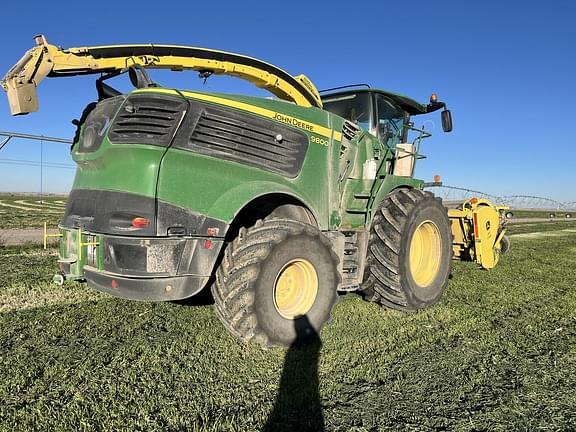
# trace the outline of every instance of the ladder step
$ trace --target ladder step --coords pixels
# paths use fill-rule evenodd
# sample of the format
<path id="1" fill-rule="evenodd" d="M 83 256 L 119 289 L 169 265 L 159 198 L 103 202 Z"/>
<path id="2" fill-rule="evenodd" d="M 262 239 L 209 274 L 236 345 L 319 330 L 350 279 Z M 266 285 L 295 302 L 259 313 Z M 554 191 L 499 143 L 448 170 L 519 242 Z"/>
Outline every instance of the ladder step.
<path id="1" fill-rule="evenodd" d="M 357 233 L 348 231 L 350 232 L 344 232 L 345 239 L 345 243 L 350 244 L 355 244 L 357 241 Z"/>
<path id="2" fill-rule="evenodd" d="M 354 281 L 355 282 L 349 281 L 350 282 L 343 281 L 340 286 L 339 285 L 338 291 L 349 292 L 357 291 L 359 287 L 357 283 Z"/>
<path id="3" fill-rule="evenodd" d="M 368 199 L 370 198 L 370 194 L 368 193 L 355 193 L 354 196 L 354 198 L 361 199 Z"/>
<path id="4" fill-rule="evenodd" d="M 349 213 L 360 214 L 364 213 L 363 214 L 367 213 L 367 210 L 364 208 L 349 208 L 345 211 Z"/>
<path id="5" fill-rule="evenodd" d="M 363 274 L 359 273 L 363 270 L 360 254 L 361 247 L 360 240 L 364 239 L 365 233 L 353 230 L 342 232 L 344 239 L 343 256 L 341 260 L 341 265 L 340 270 L 342 279 L 337 290 L 342 291 L 358 291 L 361 282 Z M 350 209 L 353 211 L 360 213 L 365 213 L 366 209 Z"/>
<path id="6" fill-rule="evenodd" d="M 346 274 L 356 273 L 358 268 L 356 265 L 351 266 L 343 267 L 343 273 Z"/>

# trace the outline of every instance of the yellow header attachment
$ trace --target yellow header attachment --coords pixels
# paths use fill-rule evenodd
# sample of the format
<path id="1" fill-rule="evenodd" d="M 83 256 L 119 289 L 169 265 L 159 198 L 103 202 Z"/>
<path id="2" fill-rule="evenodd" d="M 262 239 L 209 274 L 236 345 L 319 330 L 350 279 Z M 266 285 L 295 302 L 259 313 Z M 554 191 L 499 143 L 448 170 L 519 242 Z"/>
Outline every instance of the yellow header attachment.
<path id="1" fill-rule="evenodd" d="M 0 84 L 7 93 L 12 115 L 26 114 L 38 110 L 36 88 L 45 77 L 54 77 L 101 73 L 121 72 L 132 66 L 138 65 L 147 68 L 155 68 L 175 70 L 193 70 L 210 74 L 223 74 L 241 78 L 269 91 L 281 99 L 293 102 L 298 105 L 308 107 L 322 107 L 322 103 L 317 89 L 305 75 L 291 76 L 286 72 L 268 63 L 247 56 L 221 51 L 186 46 L 168 45 L 117 45 L 73 48 L 65 49 L 49 44 L 44 36 L 40 35 L 35 38 L 37 46 L 29 50 L 7 73 Z"/>
<path id="2" fill-rule="evenodd" d="M 463 202 L 459 209 L 449 209 L 448 214 L 451 221 L 454 257 L 458 259 L 476 262 L 486 269 L 494 268 L 499 260 L 500 254 L 506 251 L 508 241 L 505 237 L 506 227 L 506 220 L 502 211 L 509 208 L 502 206 L 495 206 L 491 201 L 484 199 L 472 198 Z"/>

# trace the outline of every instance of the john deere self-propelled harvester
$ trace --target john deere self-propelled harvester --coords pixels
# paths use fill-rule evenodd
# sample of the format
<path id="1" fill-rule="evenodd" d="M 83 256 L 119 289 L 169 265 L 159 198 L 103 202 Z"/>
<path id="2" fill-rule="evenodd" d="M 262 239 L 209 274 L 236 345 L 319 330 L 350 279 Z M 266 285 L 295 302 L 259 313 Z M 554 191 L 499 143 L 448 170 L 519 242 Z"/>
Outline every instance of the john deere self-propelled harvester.
<path id="1" fill-rule="evenodd" d="M 92 287 L 119 297 L 142 300 L 175 300 L 192 296 L 211 285 L 216 313 L 229 331 L 240 338 L 266 345 L 288 345 L 295 339 L 299 323 L 308 322 L 318 331 L 329 318 L 338 291 L 358 291 L 367 299 L 391 308 L 412 311 L 437 302 L 448 282 L 452 257 L 476 261 L 486 269 L 495 266 L 505 245 L 503 220 L 494 204 L 481 200 L 466 201 L 460 209 L 447 211 L 438 198 L 422 190 L 423 182 L 412 177 L 420 143 L 429 134 L 414 127 L 410 117 L 441 110 L 444 131 L 452 130 L 450 112 L 434 96 L 427 105 L 391 92 L 353 86 L 321 94 L 305 76 L 293 76 L 260 60 L 226 52 L 182 46 L 152 45 L 122 45 L 63 49 L 49 44 L 39 35 L 37 43 L 7 74 L 3 81 L 13 115 L 37 111 L 36 87 L 43 78 L 97 73 L 98 102 L 87 106 L 80 120 L 71 153 L 78 167 L 60 230 L 60 267 L 64 277 L 86 282 Z M 272 92 L 278 99 L 186 91 L 161 87 L 149 80 L 146 68 L 193 69 L 205 78 L 215 73 L 241 77 Z M 136 89 L 126 95 L 114 90 L 105 80 L 127 71 Z M 408 144 L 409 134 L 416 138 Z"/>

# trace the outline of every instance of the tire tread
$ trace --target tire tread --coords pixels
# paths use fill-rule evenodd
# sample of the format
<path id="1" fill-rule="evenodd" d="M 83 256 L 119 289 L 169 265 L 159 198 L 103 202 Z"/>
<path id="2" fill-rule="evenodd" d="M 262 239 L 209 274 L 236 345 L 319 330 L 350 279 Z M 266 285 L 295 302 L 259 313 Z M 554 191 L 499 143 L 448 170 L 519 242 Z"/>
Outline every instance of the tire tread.
<path id="1" fill-rule="evenodd" d="M 226 247 L 221 264 L 216 272 L 216 281 L 211 287 L 215 302 L 214 306 L 217 316 L 229 332 L 244 341 L 252 341 L 266 347 L 280 344 L 270 336 L 266 334 L 258 323 L 258 319 L 254 309 L 255 294 L 251 287 L 258 278 L 260 271 L 260 263 L 268 257 L 274 247 L 290 236 L 295 236 L 303 233 L 315 237 L 331 251 L 333 261 L 337 264 L 338 260 L 329 241 L 317 228 L 304 223 L 285 219 L 272 218 L 258 221 L 253 227 L 241 229 L 237 237 Z M 337 299 L 337 293 L 334 289 L 333 304 Z"/>
<path id="2" fill-rule="evenodd" d="M 403 189 L 394 190 L 382 203 L 372 222 L 369 242 L 367 250 L 367 261 L 364 276 L 364 281 L 361 287 L 360 292 L 365 299 L 387 307 L 404 311 L 414 311 L 425 305 L 416 301 L 408 295 L 402 281 L 400 265 L 401 257 L 401 239 L 410 215 L 417 205 L 426 205 L 422 201 L 429 200 L 432 205 L 437 206 L 442 201 L 429 192 L 425 192 L 418 189 Z M 445 222 L 449 225 L 447 212 Z"/>

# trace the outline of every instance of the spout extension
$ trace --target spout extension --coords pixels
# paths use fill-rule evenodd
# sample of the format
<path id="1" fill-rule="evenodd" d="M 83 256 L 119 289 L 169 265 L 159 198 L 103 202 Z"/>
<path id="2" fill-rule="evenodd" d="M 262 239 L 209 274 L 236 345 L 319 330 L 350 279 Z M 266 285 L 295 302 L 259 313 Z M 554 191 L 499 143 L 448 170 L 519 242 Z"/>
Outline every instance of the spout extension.
<path id="1" fill-rule="evenodd" d="M 116 45 L 70 48 L 65 49 L 49 43 L 44 35 L 34 36 L 35 44 L 4 77 L 0 84 L 7 93 L 12 115 L 26 114 L 38 110 L 36 88 L 44 78 L 106 73 L 124 73 L 128 66 L 139 66 L 143 68 L 178 70 L 193 70 L 203 73 L 234 76 L 248 81 L 259 87 L 266 89 L 281 99 L 306 107 L 322 107 L 322 101 L 316 88 L 305 75 L 292 76 L 286 72 L 266 62 L 239 54 L 203 48 L 175 45 L 142 44 L 130 45 Z"/>
<path id="2" fill-rule="evenodd" d="M 38 45 L 26 52 L 24 56 L 12 67 L 0 82 L 0 84 L 7 93 L 10 109 L 12 115 L 20 115 L 38 111 L 38 102 L 36 88 L 41 81 L 52 71 L 53 64 L 50 52 L 52 47 L 48 44 L 44 35 L 38 35 L 34 39 Z"/>

